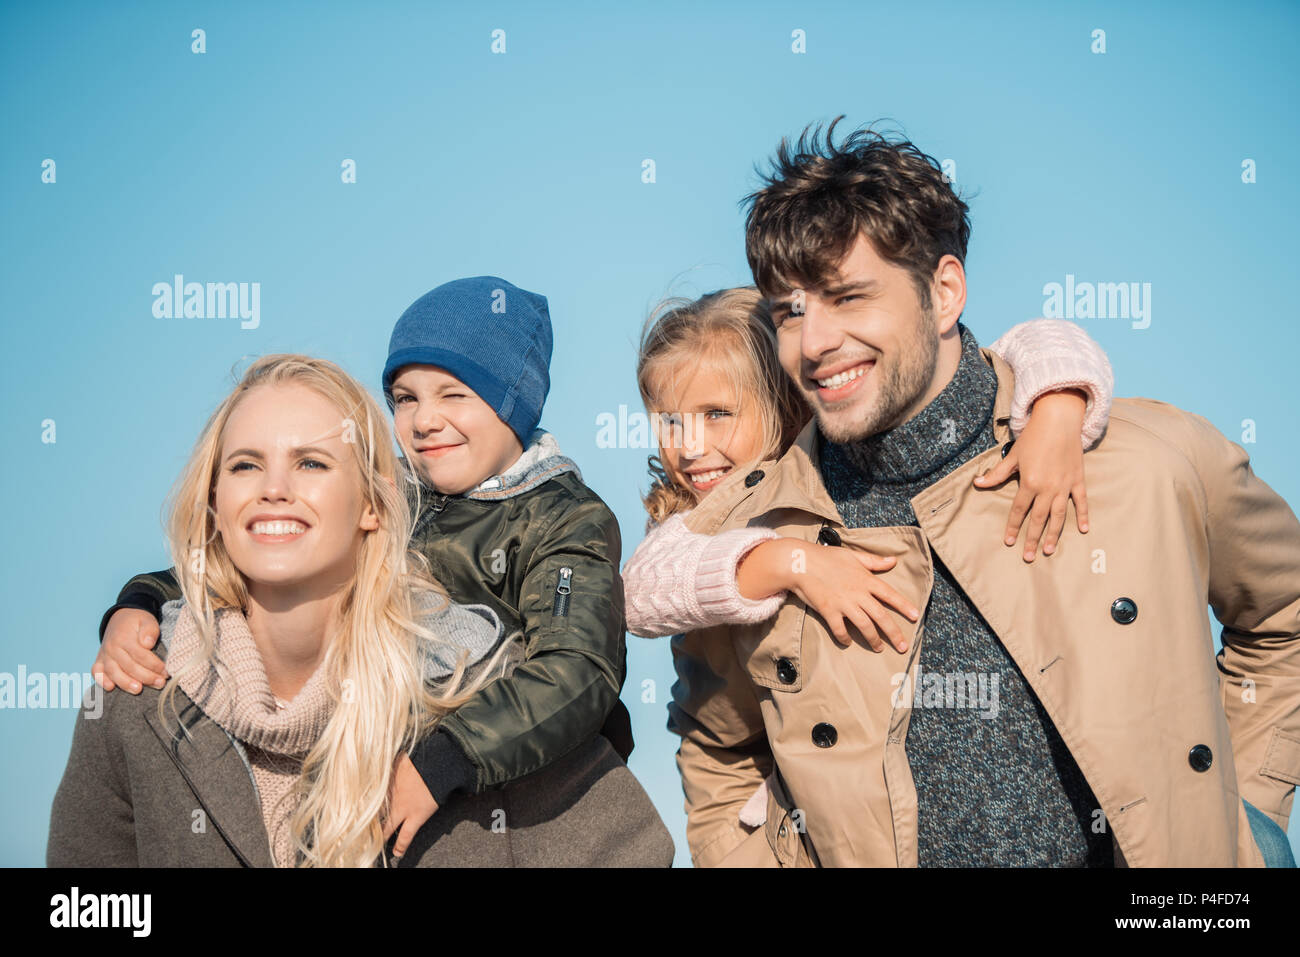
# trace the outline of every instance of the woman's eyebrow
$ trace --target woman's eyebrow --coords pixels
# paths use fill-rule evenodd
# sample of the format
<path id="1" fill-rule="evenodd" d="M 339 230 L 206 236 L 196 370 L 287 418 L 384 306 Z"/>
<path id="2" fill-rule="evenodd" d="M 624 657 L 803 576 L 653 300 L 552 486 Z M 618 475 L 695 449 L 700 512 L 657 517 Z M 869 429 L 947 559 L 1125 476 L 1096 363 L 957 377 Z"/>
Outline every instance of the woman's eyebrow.
<path id="1" fill-rule="evenodd" d="M 301 446 L 290 450 L 291 455 L 298 456 L 312 454 L 324 456 L 336 461 L 336 457 L 326 449 L 315 446 Z M 249 448 L 235 450 L 226 455 L 223 461 L 227 461 L 238 456 L 244 456 L 263 461 L 265 457 L 261 451 Z"/>

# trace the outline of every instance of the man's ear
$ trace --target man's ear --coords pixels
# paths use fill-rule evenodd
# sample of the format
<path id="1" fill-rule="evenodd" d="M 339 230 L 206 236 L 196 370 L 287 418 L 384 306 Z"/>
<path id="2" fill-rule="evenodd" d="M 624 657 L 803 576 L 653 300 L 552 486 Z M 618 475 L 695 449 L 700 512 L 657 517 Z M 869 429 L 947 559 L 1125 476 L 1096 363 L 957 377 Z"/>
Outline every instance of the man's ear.
<path id="1" fill-rule="evenodd" d="M 937 332 L 943 336 L 954 328 L 964 309 L 966 298 L 966 283 L 963 265 L 958 258 L 948 253 L 942 257 L 936 267 L 931 286 L 931 295 Z"/>

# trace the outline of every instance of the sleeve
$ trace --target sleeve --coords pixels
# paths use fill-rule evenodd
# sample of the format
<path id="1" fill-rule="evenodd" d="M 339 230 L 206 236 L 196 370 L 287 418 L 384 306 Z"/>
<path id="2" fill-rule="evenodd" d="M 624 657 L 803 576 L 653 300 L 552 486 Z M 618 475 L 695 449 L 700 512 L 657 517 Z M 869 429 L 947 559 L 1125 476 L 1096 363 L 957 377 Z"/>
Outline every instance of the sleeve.
<path id="1" fill-rule="evenodd" d="M 524 657 L 513 672 L 485 687 L 445 720 L 430 741 L 444 735 L 458 747 L 475 769 L 474 792 L 509 782 L 546 766 L 598 734 L 618 699 L 626 673 L 623 585 L 618 571 L 621 543 L 617 520 L 599 499 L 578 502 L 560 512 L 533 553 L 523 579 L 519 611 L 524 625 Z"/>
<path id="2" fill-rule="evenodd" d="M 111 709 L 117 696 L 101 693 L 100 700 L 103 711 L 97 717 L 84 706 L 78 716 L 69 761 L 52 803 L 46 855 L 46 867 L 138 867 L 133 811 L 123 770 L 124 757 L 113 742 Z"/>
<path id="3" fill-rule="evenodd" d="M 732 644 L 714 630 L 682 634 L 671 639 L 676 678 L 669 707 L 668 729 L 682 738 L 676 759 L 683 786 L 687 819 L 687 838 L 693 863 L 700 868 L 718 865 L 755 831 L 741 822 L 741 813 L 774 766 L 752 681 L 737 660 Z"/>
<path id="4" fill-rule="evenodd" d="M 650 531 L 634 553 L 623 572 L 627 602 L 627 631 L 642 637 L 664 636 L 725 624 L 753 624 L 767 619 L 776 613 L 785 599 L 785 591 L 758 601 L 740 595 L 735 575 L 741 559 L 759 543 L 779 537 L 775 531 L 761 527 L 737 528 L 713 536 L 689 531 L 681 514 L 675 514 Z"/>
<path id="5" fill-rule="evenodd" d="M 435 684 L 452 675 L 463 652 L 468 675 L 472 666 L 484 661 L 493 651 L 504 637 L 504 626 L 496 612 L 485 604 L 463 604 L 449 601 L 436 610 L 422 615 L 419 623 L 442 637 L 444 641 L 422 643 L 422 656 L 425 681 Z"/>
<path id="6" fill-rule="evenodd" d="M 1082 439 L 1085 448 L 1091 448 L 1106 430 L 1114 389 L 1113 371 L 1105 352 L 1081 327 L 1069 321 L 1053 319 L 1037 319 L 1013 326 L 990 347 L 1011 367 L 1015 377 L 1010 427 L 1016 437 L 1027 425 L 1033 403 L 1043 394 L 1070 388 L 1080 389 L 1086 393 L 1087 401 Z"/>
<path id="7" fill-rule="evenodd" d="M 109 621 L 114 613 L 123 608 L 131 608 L 145 610 L 161 620 L 161 607 L 168 601 L 180 599 L 182 595 L 172 568 L 160 571 L 141 574 L 130 579 L 120 592 L 116 602 L 102 616 L 99 631 L 101 643 Z"/>
<path id="8" fill-rule="evenodd" d="M 1300 783 L 1300 522 L 1285 501 L 1253 472 L 1245 449 L 1223 437 L 1206 419 L 1187 413 L 1196 434 L 1194 463 L 1203 479 L 1206 494 L 1210 560 L 1209 601 L 1222 627 L 1222 649 L 1217 656 L 1221 697 L 1233 741 L 1233 756 L 1242 797 L 1286 829 L 1289 819 L 1296 785 Z"/>

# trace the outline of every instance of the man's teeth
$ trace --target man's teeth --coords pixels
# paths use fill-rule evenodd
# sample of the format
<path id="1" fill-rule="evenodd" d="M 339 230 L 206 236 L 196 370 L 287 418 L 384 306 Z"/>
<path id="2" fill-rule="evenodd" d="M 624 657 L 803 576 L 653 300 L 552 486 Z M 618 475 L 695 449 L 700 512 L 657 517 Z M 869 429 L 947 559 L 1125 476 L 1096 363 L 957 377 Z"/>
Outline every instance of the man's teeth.
<path id="1" fill-rule="evenodd" d="M 718 469 L 702 473 L 696 473 L 691 475 L 692 482 L 697 485 L 702 485 L 714 480 L 730 471 L 730 467 Z"/>
<path id="2" fill-rule="evenodd" d="M 290 521 L 274 521 L 270 522 L 257 522 L 252 525 L 252 534 L 259 535 L 278 536 L 296 534 L 300 534 L 306 531 L 306 527 L 299 523 Z"/>
<path id="3" fill-rule="evenodd" d="M 829 378 L 816 380 L 821 387 L 829 389 L 838 388 L 869 371 L 870 365 L 865 364 L 837 374 Z"/>

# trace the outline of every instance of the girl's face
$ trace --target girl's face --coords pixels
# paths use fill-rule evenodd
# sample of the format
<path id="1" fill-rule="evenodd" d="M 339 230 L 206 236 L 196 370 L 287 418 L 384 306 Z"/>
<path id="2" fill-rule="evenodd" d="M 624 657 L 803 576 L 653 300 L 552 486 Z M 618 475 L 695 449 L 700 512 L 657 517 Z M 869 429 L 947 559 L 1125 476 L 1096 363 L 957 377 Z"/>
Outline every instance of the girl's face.
<path id="1" fill-rule="evenodd" d="M 332 593 L 354 577 L 359 549 L 366 532 L 379 528 L 378 517 L 364 498 L 353 445 L 343 441 L 345 424 L 337 408 L 318 392 L 298 383 L 259 386 L 246 393 L 228 418 L 222 442 L 213 499 L 219 533 L 235 567 L 249 582 L 249 590 L 290 588 L 316 595 Z"/>
<path id="2" fill-rule="evenodd" d="M 698 502 L 727 477 L 733 470 L 757 459 L 763 452 L 763 430 L 755 404 L 747 399 L 738 401 L 727 378 L 718 371 L 706 366 L 695 372 L 680 387 L 680 409 L 676 411 L 658 410 L 654 416 L 657 421 L 661 463 L 674 483 L 689 490 Z"/>
<path id="3" fill-rule="evenodd" d="M 458 495 L 474 488 L 488 478 L 502 473 L 523 454 L 523 448 L 514 432 L 481 397 L 453 375 L 432 365 L 411 365 L 402 368 L 391 384 L 394 403 L 394 426 L 407 458 L 434 488 L 443 494 Z"/>

